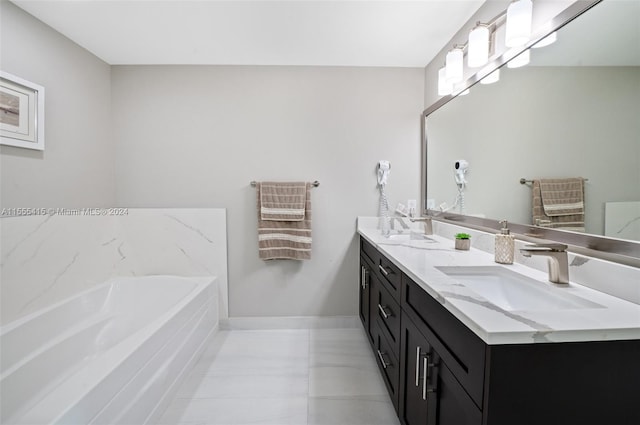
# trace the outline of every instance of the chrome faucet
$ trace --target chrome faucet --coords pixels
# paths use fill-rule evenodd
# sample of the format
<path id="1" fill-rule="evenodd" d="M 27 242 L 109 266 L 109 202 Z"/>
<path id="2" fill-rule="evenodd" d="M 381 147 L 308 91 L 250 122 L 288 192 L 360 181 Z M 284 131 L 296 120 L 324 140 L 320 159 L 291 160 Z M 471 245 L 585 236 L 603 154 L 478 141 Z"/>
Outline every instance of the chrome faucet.
<path id="1" fill-rule="evenodd" d="M 431 216 L 427 216 L 427 217 L 414 218 L 410 218 L 411 223 L 412 222 L 424 222 L 424 234 L 427 235 L 433 235 L 432 217 Z"/>
<path id="2" fill-rule="evenodd" d="M 548 256 L 548 269 L 549 281 L 555 283 L 564 284 L 569 283 L 569 277 L 567 249 L 567 245 L 551 243 L 549 244 L 538 244 L 528 245 L 521 249 L 520 250 L 525 257 L 529 257 L 536 255 Z"/>
<path id="3" fill-rule="evenodd" d="M 394 221 L 398 221 L 403 229 L 406 230 L 410 229 L 409 225 L 400 217 L 393 216 L 395 217 L 390 217 L 390 219 L 391 229 L 394 230 Z"/>

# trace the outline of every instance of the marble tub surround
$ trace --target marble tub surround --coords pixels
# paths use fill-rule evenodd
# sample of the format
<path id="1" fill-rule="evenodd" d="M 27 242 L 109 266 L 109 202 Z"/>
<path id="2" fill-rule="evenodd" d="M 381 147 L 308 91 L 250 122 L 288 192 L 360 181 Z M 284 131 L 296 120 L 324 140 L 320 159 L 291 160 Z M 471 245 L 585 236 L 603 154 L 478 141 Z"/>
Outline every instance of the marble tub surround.
<path id="1" fill-rule="evenodd" d="M 41 215 L 1 218 L 1 259 L 2 265 L 0 289 L 2 293 L 1 308 L 1 323 L 4 324 L 117 276 L 169 275 L 186 276 L 217 276 L 220 318 L 228 317 L 227 290 L 226 209 L 147 209 L 127 208 L 124 215 Z"/>
<path id="2" fill-rule="evenodd" d="M 546 259 L 535 263 L 536 268 L 522 262 L 522 257 L 517 255 L 514 265 L 501 265 L 494 262 L 493 253 L 494 235 L 437 222 L 434 222 L 434 235 L 430 236 L 435 242 L 417 245 L 383 237 L 370 218 L 358 219 L 358 233 L 375 246 L 405 273 L 488 344 L 503 344 L 634 339 L 640 338 L 640 306 L 624 299 L 619 298 L 574 282 L 575 276 L 570 273 L 571 284 L 560 289 L 547 281 Z M 598 305 L 598 308 L 515 311 L 506 311 L 483 297 L 481 293 L 471 290 L 436 268 L 441 266 L 487 266 L 502 267 L 540 281 L 542 285 L 547 285 L 553 290 L 561 290 Z M 453 235 L 461 230 L 471 234 L 472 246 L 471 251 L 459 251 L 454 249 Z M 572 255 L 569 260 L 575 270 L 578 256 Z M 618 274 L 614 271 L 608 275 L 608 281 L 618 279 Z M 592 260 L 586 258 L 583 266 Z"/>

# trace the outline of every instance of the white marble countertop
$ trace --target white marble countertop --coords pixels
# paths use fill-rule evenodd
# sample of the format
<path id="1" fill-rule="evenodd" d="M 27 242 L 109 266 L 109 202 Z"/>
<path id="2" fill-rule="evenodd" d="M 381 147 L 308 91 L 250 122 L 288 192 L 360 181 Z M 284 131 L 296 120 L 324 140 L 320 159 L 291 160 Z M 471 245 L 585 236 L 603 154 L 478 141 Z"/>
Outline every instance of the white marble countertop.
<path id="1" fill-rule="evenodd" d="M 432 243 L 398 242 L 382 236 L 380 230 L 370 225 L 370 221 L 358 220 L 358 233 L 391 260 L 406 274 L 488 344 L 509 344 L 617 340 L 640 339 L 640 305 L 618 298 L 572 282 L 567 285 L 558 285 L 548 282 L 547 273 L 520 264 L 502 265 L 495 263 L 493 255 L 474 248 L 468 251 L 454 250 L 454 241 L 437 235 L 428 236 L 436 241 Z M 507 311 L 485 299 L 480 291 L 473 291 L 436 268 L 440 266 L 490 266 L 505 267 L 513 271 L 532 278 L 549 287 L 551 291 L 563 291 L 597 304 L 598 308 L 558 309 L 527 311 Z"/>

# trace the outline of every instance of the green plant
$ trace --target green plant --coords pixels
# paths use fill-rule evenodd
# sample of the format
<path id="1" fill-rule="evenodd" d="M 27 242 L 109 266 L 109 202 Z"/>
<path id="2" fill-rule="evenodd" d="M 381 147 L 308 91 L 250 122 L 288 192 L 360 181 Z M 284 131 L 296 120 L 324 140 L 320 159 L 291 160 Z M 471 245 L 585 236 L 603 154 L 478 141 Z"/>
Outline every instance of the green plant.
<path id="1" fill-rule="evenodd" d="M 457 233 L 455 236 L 456 239 L 470 239 L 471 235 L 470 235 L 466 233 Z"/>

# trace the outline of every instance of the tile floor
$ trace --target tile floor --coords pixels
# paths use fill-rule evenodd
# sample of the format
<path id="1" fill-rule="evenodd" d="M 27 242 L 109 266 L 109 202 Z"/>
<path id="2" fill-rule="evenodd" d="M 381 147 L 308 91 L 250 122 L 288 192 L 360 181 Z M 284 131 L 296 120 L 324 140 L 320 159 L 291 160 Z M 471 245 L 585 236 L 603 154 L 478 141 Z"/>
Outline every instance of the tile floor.
<path id="1" fill-rule="evenodd" d="M 167 424 L 237 425 L 241 424 L 288 425 L 395 425 L 399 423 L 374 359 L 373 353 L 362 328 L 344 329 L 220 331 L 187 378 L 158 423 Z"/>

